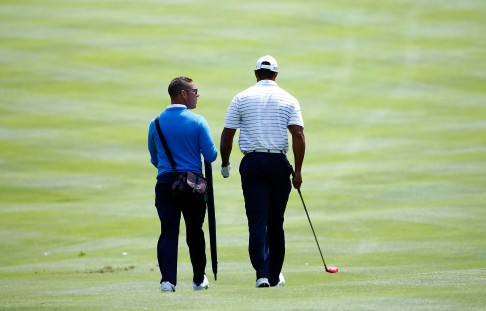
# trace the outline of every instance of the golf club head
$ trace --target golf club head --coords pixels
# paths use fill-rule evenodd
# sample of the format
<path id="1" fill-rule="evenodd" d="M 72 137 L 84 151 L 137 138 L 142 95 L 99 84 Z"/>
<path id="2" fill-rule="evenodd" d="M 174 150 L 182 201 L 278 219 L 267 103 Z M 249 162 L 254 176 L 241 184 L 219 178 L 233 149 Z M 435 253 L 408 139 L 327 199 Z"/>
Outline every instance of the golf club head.
<path id="1" fill-rule="evenodd" d="M 340 270 L 336 267 L 326 267 L 326 272 L 331 273 L 336 273 Z"/>

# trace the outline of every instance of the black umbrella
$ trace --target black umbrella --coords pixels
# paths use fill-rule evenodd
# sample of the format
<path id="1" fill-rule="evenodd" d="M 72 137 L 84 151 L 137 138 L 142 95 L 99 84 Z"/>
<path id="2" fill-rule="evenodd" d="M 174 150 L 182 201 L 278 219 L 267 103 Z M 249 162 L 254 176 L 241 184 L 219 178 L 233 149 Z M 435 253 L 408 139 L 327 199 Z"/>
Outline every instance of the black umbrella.
<path id="1" fill-rule="evenodd" d="M 211 162 L 205 161 L 205 175 L 207 182 L 208 187 L 207 188 L 207 202 L 208 220 L 208 224 L 210 240 L 210 244 L 212 267 L 212 272 L 213 270 L 215 280 L 217 280 L 217 274 L 218 266 L 217 253 L 216 230 L 216 221 L 215 214 L 214 195 L 213 186 L 212 169 Z"/>

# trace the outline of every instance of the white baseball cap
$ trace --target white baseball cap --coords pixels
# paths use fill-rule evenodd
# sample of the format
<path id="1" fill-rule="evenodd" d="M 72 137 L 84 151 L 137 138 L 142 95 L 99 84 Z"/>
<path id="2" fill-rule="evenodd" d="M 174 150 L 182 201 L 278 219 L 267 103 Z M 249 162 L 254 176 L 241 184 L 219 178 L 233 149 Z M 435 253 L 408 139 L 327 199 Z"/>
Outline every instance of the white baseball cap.
<path id="1" fill-rule="evenodd" d="M 278 65 L 276 59 L 269 55 L 267 55 L 259 58 L 256 63 L 256 69 L 254 70 L 267 69 L 274 72 L 278 72 Z"/>

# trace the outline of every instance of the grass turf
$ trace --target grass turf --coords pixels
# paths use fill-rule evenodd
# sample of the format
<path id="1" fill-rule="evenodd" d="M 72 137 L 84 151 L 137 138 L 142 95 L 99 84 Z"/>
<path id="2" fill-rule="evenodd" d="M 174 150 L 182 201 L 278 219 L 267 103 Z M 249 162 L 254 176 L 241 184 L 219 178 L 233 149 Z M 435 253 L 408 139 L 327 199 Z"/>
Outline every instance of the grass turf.
<path id="1" fill-rule="evenodd" d="M 183 309 L 244 310 L 248 309 L 309 310 L 483 310 L 485 306 L 486 258 L 485 245 L 486 157 L 485 16 L 486 6 L 482 1 L 254 1 L 47 1 L 3 1 L 0 5 L 0 171 L 0 309 L 96 310 Z M 179 281 L 176 294 L 159 294 L 155 248 L 159 227 L 153 203 L 154 169 L 150 166 L 146 144 L 147 123 L 167 105 L 166 84 L 178 74 L 193 77 L 202 94 L 196 112 L 206 116 L 217 144 L 227 106 L 235 93 L 254 83 L 252 68 L 257 57 L 269 53 L 278 59 L 281 72 L 277 82 L 300 100 L 306 124 L 307 151 L 302 192 L 328 265 L 341 268 L 338 274 L 325 273 L 298 195 L 292 192 L 286 216 L 287 255 L 283 271 L 288 282 L 283 289 L 254 290 L 254 274 L 247 255 L 247 230 L 237 168 L 242 155 L 233 152 L 233 176 L 225 181 L 218 172 L 219 158 L 214 166 L 219 262 L 218 282 L 212 281 L 208 292 L 191 292 L 191 270 L 183 233 L 180 238 Z"/>

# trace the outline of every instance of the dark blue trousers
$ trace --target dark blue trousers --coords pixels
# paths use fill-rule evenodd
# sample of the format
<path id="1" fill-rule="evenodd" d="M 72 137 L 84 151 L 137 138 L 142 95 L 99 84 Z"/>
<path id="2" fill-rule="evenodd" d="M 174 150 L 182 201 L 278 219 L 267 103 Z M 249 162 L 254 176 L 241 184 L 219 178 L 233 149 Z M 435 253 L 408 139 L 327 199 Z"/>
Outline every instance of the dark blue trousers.
<path id="1" fill-rule="evenodd" d="M 279 280 L 279 275 L 283 265 L 285 254 L 284 215 L 291 188 L 291 171 L 289 162 L 284 154 L 254 152 L 244 155 L 239 168 L 241 179 L 249 231 L 249 254 L 252 265 L 256 272 L 256 278 L 268 278 L 271 286 L 275 286 Z"/>
<path id="2" fill-rule="evenodd" d="M 177 177 L 178 173 L 169 173 L 159 176 L 155 189 L 155 203 L 160 221 L 161 227 L 161 232 L 157 246 L 157 255 L 159 267 L 162 277 L 161 282 L 168 281 L 176 286 L 177 282 L 177 270 L 178 248 L 179 232 L 181 213 L 184 217 L 186 229 L 186 240 L 189 250 L 190 258 L 193 269 L 193 282 L 198 284 L 202 282 L 204 277 L 206 264 L 205 241 L 203 226 L 206 210 L 206 206 L 202 198 L 190 195 L 181 200 L 174 200 L 172 193 L 171 186 Z"/>

